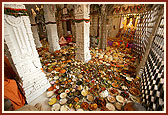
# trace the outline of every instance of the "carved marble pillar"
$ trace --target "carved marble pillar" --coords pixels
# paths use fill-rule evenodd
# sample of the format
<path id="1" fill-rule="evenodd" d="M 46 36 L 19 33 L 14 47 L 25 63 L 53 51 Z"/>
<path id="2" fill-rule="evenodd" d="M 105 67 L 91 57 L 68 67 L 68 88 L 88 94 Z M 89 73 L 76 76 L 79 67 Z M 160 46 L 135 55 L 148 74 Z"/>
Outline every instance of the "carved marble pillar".
<path id="1" fill-rule="evenodd" d="M 63 19 L 62 23 L 63 29 L 63 34 L 65 38 L 68 34 L 67 27 L 67 18 L 66 17 L 68 12 L 67 7 L 67 6 L 68 5 L 64 4 L 63 12 L 62 21 Z"/>
<path id="2" fill-rule="evenodd" d="M 111 38 L 111 33 L 113 33 L 111 32 L 112 28 L 114 28 L 112 25 L 112 23 L 111 23 L 113 18 L 112 18 L 112 16 L 108 16 L 109 19 L 109 21 L 108 21 L 108 27 L 107 28 L 108 29 L 107 38 Z M 115 28 L 116 28 L 116 27 Z"/>
<path id="3" fill-rule="evenodd" d="M 93 36 L 93 15 L 90 15 L 90 36 Z"/>
<path id="4" fill-rule="evenodd" d="M 101 16 L 98 16 L 98 33 L 99 41 L 100 43 L 101 33 L 101 22 L 102 24 Z"/>
<path id="5" fill-rule="evenodd" d="M 107 22 L 106 24 L 107 20 L 106 22 L 107 18 L 107 15 L 106 10 L 107 12 L 106 6 L 104 3 L 101 8 L 101 30 L 100 34 L 101 34 L 99 39 L 99 43 L 98 47 L 102 49 L 105 49 L 106 48 L 106 44 L 107 30 L 106 31 L 107 26 L 106 28 Z"/>
<path id="6" fill-rule="evenodd" d="M 72 21 L 71 26 L 71 30 L 72 28 L 71 32 L 72 30 L 73 41 L 76 41 L 76 27 L 74 23 Z"/>
<path id="7" fill-rule="evenodd" d="M 63 30 L 63 34 L 65 38 L 68 34 L 67 31 L 67 23 L 65 18 L 63 18 L 62 24 Z"/>
<path id="8" fill-rule="evenodd" d="M 9 15 L 4 14 L 4 37 L 5 43 L 7 46 L 11 55 L 11 58 L 15 66 L 17 72 L 19 76 L 22 80 L 23 82 L 23 86 L 22 86 L 25 92 L 26 99 L 28 103 L 29 103 L 46 91 L 47 88 L 51 86 L 50 85 L 47 79 L 45 74 L 41 71 L 42 66 L 41 65 L 38 53 L 35 46 L 34 40 L 31 29 L 30 21 L 28 16 L 20 16 L 16 17 Z M 5 8 L 24 9 L 25 9 L 25 6 L 21 4 L 4 4 Z"/>
<path id="9" fill-rule="evenodd" d="M 47 31 L 47 35 L 49 43 L 49 51 L 52 52 L 57 51 L 55 50 L 60 50 L 59 40 L 57 30 L 57 25 L 55 19 L 55 9 L 56 11 L 55 5 L 51 4 L 46 4 L 48 5 L 44 5 L 44 15 L 46 26 Z"/>
<path id="10" fill-rule="evenodd" d="M 63 37 L 63 30 L 61 18 L 62 14 L 61 10 L 56 10 L 56 17 L 55 17 L 57 22 L 57 26 L 58 36 L 60 39 L 62 35 Z M 61 9 L 61 4 L 56 4 L 56 9 Z"/>
<path id="11" fill-rule="evenodd" d="M 62 35 L 63 37 L 63 32 L 62 21 L 60 20 L 61 18 L 58 20 L 58 26 L 57 24 L 58 30 L 58 35 L 60 39 Z"/>
<path id="12" fill-rule="evenodd" d="M 35 10 L 32 8 L 35 8 L 35 5 L 32 5 L 28 4 L 26 5 L 25 5 L 27 10 L 28 10 L 30 20 L 31 26 L 32 31 L 34 39 L 36 46 L 36 48 L 38 48 L 42 47 L 42 44 L 41 44 L 37 29 L 38 28 L 38 24 L 37 26 L 35 19 L 35 13 L 34 15 L 32 10 Z"/>
<path id="13" fill-rule="evenodd" d="M 89 36 L 90 28 L 89 29 L 90 25 L 90 20 L 89 22 L 85 21 L 81 21 L 83 22 L 76 22 L 76 44 L 77 48 L 76 57 L 74 57 L 78 60 L 82 60 L 80 61 L 86 62 L 90 60 L 91 58 L 89 47 L 90 47 L 90 40 Z M 78 20 L 89 19 L 90 7 L 90 5 L 88 4 L 78 4 L 76 5 L 75 14 L 75 20 Z"/>
<path id="14" fill-rule="evenodd" d="M 91 33 L 92 31 L 91 36 L 95 36 L 93 37 L 97 36 L 98 32 L 97 34 L 98 24 L 98 16 L 97 15 L 93 15 L 92 18 L 92 28 Z"/>

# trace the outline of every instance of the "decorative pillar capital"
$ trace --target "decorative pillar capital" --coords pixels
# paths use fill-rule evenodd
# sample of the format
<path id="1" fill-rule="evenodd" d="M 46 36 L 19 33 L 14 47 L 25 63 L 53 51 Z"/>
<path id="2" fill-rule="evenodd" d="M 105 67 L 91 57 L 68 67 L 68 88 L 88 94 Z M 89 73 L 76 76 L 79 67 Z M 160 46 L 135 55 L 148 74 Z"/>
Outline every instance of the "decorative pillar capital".
<path id="1" fill-rule="evenodd" d="M 77 4 L 75 7 L 75 18 L 78 19 L 87 18 L 87 19 L 91 17 L 89 17 L 90 9 L 90 5 L 88 4 Z"/>
<path id="2" fill-rule="evenodd" d="M 20 4 L 4 4 L 4 7 L 7 8 L 22 9 L 26 9 L 25 6 L 26 5 Z"/>

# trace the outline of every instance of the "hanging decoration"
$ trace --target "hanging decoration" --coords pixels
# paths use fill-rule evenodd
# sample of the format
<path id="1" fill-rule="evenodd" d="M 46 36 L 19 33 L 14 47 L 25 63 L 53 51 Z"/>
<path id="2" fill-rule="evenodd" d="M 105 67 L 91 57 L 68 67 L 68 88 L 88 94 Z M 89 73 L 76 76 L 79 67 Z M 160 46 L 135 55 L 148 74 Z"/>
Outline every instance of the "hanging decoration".
<path id="1" fill-rule="evenodd" d="M 143 21 L 143 16 L 144 18 L 143 14 L 140 18 L 140 25 Z"/>
<path id="2" fill-rule="evenodd" d="M 137 11 L 142 11 L 143 10 L 143 6 L 141 5 L 139 5 L 136 7 Z"/>
<path id="3" fill-rule="evenodd" d="M 126 24 L 127 26 L 130 22 L 130 18 L 127 18 L 127 22 Z"/>
<path id="4" fill-rule="evenodd" d="M 136 17 L 134 17 L 133 16 L 132 21 L 133 26 L 135 26 Z"/>
<path id="5" fill-rule="evenodd" d="M 129 5 L 127 8 L 123 7 L 122 6 L 122 11 L 125 12 L 127 12 L 129 9 Z"/>
<path id="6" fill-rule="evenodd" d="M 131 6 L 124 7 L 123 5 L 123 7 L 115 8 L 113 9 L 112 13 L 116 13 L 117 14 L 123 12 L 123 13 L 127 13 L 129 10 L 129 8 L 131 13 L 134 12 L 140 12 L 144 10 L 144 3 L 143 5 Z"/>
<path id="7" fill-rule="evenodd" d="M 120 8 L 116 8 L 115 11 L 115 13 L 120 13 L 121 11 L 121 6 Z"/>
<path id="8" fill-rule="evenodd" d="M 31 13 L 33 17 L 36 17 L 37 14 L 36 13 L 32 7 L 31 9 Z"/>
<path id="9" fill-rule="evenodd" d="M 130 12 L 135 12 L 135 10 L 137 6 L 130 6 Z"/>
<path id="10" fill-rule="evenodd" d="M 7 15 L 11 15 L 16 17 L 21 16 L 28 16 L 28 14 L 27 9 L 20 9 L 8 8 L 4 8 L 4 13 Z"/>

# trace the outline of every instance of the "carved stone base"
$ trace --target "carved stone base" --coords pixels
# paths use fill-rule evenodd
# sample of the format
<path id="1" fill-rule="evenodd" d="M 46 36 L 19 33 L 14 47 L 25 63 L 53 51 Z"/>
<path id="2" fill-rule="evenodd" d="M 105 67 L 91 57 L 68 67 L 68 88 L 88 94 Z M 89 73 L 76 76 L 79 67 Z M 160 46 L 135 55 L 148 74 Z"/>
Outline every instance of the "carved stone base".
<path id="1" fill-rule="evenodd" d="M 49 85 L 47 78 L 46 80 L 46 75 L 42 73 L 37 74 L 36 72 L 35 74 L 34 74 L 30 76 L 27 77 L 30 78 L 32 76 L 36 76 L 36 77 L 32 79 L 24 80 L 25 82 L 22 83 L 24 84 L 23 87 L 25 91 L 26 97 L 28 99 L 26 99 L 29 104 L 31 102 L 39 96 L 46 91 L 46 89 L 50 87 L 50 83 Z"/>

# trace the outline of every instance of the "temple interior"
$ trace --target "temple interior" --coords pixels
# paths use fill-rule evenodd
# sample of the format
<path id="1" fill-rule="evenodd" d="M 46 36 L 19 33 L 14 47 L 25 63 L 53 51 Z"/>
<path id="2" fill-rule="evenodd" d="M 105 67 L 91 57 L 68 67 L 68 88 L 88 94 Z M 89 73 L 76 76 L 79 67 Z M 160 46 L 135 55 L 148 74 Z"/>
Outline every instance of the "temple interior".
<path id="1" fill-rule="evenodd" d="M 165 26 L 164 13 L 165 4 L 113 4 L 61 4 L 4 4 L 3 22 L 4 26 L 3 42 L 4 46 L 3 52 L 4 56 L 4 67 L 3 88 L 4 93 L 3 104 L 4 111 L 98 111 L 165 111 L 165 92 L 164 69 L 165 67 L 164 62 L 165 58 L 164 45 L 165 35 L 164 30 Z"/>

